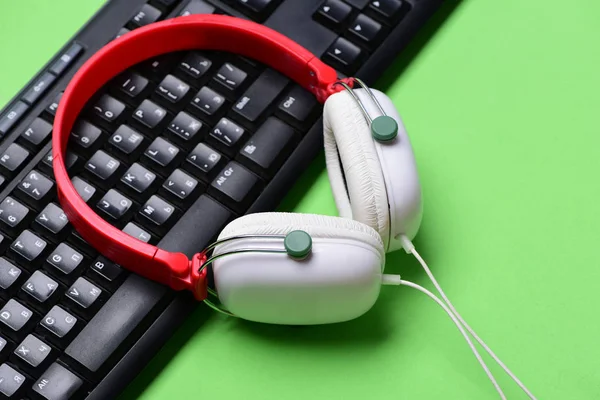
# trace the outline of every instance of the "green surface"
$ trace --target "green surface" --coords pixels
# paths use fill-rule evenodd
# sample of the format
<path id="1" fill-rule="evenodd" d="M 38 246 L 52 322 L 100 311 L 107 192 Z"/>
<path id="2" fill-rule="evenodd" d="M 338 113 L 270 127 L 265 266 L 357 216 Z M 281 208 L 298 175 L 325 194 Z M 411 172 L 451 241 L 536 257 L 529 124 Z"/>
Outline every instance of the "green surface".
<path id="1" fill-rule="evenodd" d="M 386 74 L 381 85 L 399 106 L 416 152 L 425 198 L 424 222 L 416 243 L 462 315 L 540 399 L 600 399 L 598 293 L 600 288 L 599 213 L 600 136 L 597 117 L 600 97 L 600 26 L 598 19 L 600 5 L 597 1 L 507 0 L 502 1 L 464 0 L 426 43 L 424 34 Z M 494 391 L 459 333 L 441 309 L 422 294 L 408 288 L 386 287 L 374 309 L 362 318 L 342 325 L 306 328 L 261 326 L 219 316 L 203 308 L 183 327 L 129 389 L 123 398 L 158 399 L 496 399 Z M 5 103 L 101 4 L 102 0 L 13 1 L 0 1 L 0 103 Z M 285 202 L 284 209 L 327 214 L 336 214 L 324 169 L 324 158 L 319 158 Z M 426 277 L 409 257 L 399 252 L 388 258 L 387 269 L 429 287 Z M 509 399 L 524 398 L 501 372 L 497 372 Z"/>

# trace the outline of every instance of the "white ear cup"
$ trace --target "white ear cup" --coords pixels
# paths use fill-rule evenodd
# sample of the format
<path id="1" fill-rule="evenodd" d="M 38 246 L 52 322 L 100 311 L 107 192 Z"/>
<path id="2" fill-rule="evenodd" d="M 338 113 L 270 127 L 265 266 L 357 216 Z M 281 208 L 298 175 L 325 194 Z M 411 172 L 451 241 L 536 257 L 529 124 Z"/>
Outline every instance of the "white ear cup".
<path id="1" fill-rule="evenodd" d="M 248 235 L 254 236 L 226 242 L 216 247 L 213 255 L 221 255 L 212 265 L 216 290 L 220 301 L 224 307 L 234 314 L 247 320 L 277 324 L 300 325 L 334 323 L 353 319 L 367 312 L 375 303 L 379 295 L 385 261 L 385 252 L 379 234 L 368 226 L 346 218 L 307 214 L 277 213 L 260 213 L 243 216 L 233 221 L 221 232 L 219 239 Z M 284 250 L 283 239 L 265 237 L 265 235 L 283 235 L 296 230 L 303 230 L 312 236 L 312 251 L 306 259 L 297 260 L 284 253 L 271 253 L 265 250 Z"/>
<path id="2" fill-rule="evenodd" d="M 370 129 L 358 105 L 349 93 L 343 91 L 330 96 L 324 106 L 324 145 L 327 170 L 335 202 L 341 217 L 353 219 L 368 225 L 377 231 L 383 240 L 386 250 L 388 245 L 390 222 L 387 196 L 380 162 L 370 133 Z"/>

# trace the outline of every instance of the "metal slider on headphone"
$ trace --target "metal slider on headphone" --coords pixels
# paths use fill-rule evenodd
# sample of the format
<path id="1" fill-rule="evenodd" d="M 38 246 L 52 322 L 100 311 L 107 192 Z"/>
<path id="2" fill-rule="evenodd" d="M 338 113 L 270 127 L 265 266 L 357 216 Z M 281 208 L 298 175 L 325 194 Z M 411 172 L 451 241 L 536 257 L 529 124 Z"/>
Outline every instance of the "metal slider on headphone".
<path id="1" fill-rule="evenodd" d="M 342 81 L 335 82 L 334 85 L 342 85 L 350 94 L 360 107 L 362 113 L 370 127 L 373 138 L 380 142 L 385 142 L 393 140 L 397 137 L 398 129 L 398 125 L 394 118 L 389 117 L 371 90 L 361 79 L 355 77 L 351 78 L 362 87 L 380 111 L 381 115 L 372 118 L 369 114 L 365 106 L 349 85 Z"/>
<path id="2" fill-rule="evenodd" d="M 199 273 L 216 260 L 223 257 L 236 254 L 247 253 L 286 253 L 295 260 L 304 260 L 310 253 L 312 249 L 312 238 L 307 232 L 300 230 L 294 230 L 285 235 L 240 235 L 229 237 L 216 241 L 205 248 L 201 253 L 205 254 L 219 245 L 236 240 L 244 239 L 265 238 L 283 239 L 284 249 L 240 249 L 211 256 L 200 266 Z M 231 316 L 235 315 L 210 301 L 206 298 L 203 302 L 216 311 Z M 209 287 L 207 289 L 208 293 L 218 298 L 217 292 Z"/>

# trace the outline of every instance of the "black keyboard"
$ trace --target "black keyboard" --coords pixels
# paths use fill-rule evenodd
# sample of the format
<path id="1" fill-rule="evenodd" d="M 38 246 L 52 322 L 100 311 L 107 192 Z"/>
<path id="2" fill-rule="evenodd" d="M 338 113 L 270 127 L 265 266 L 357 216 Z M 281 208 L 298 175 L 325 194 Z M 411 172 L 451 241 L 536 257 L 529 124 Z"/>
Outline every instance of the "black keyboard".
<path id="1" fill-rule="evenodd" d="M 339 71 L 340 76 L 359 76 L 371 85 L 407 45 L 443 0 L 114 0 L 107 3 L 0 112 L 0 393 L 7 398 L 54 399 L 105 399 L 117 397 L 198 305 L 188 293 L 178 293 L 130 273 L 95 251 L 72 229 L 56 198 L 50 142 L 53 119 L 63 91 L 76 69 L 100 47 L 117 37 L 152 22 L 195 13 L 219 13 L 254 20 L 280 31 L 300 43 Z M 166 54 L 146 61 L 117 76 L 91 99 L 72 130 L 66 161 L 70 175 L 80 195 L 106 220 L 131 235 L 169 251 L 182 252 L 191 256 L 209 244 L 229 221 L 248 212 L 273 211 L 297 179 L 322 149 L 322 108 L 311 94 L 275 71 L 250 59 L 222 52 L 194 51 Z"/>

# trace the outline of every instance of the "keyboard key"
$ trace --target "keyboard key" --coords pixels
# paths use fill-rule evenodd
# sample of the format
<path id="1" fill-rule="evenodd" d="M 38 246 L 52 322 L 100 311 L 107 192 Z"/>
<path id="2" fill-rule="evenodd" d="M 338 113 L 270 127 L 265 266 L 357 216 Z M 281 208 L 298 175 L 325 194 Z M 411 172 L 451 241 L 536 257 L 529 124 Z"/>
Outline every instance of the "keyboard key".
<path id="1" fill-rule="evenodd" d="M 70 136 L 71 140 L 68 142 L 71 143 L 72 142 L 84 150 L 87 149 L 92 149 L 93 147 L 98 145 L 102 132 L 100 129 L 88 122 L 83 120 L 78 120 L 74 125 L 73 129 Z"/>
<path id="2" fill-rule="evenodd" d="M 7 196 L 0 204 L 0 221 L 10 229 L 5 229 L 8 233 L 12 233 L 17 231 L 21 228 L 22 224 L 27 222 L 25 220 L 29 213 L 29 209 L 18 201 L 9 196 Z"/>
<path id="3" fill-rule="evenodd" d="M 33 335 L 29 334 L 17 347 L 14 351 L 14 353 L 32 367 L 39 367 L 52 351 L 51 347 Z"/>
<path id="4" fill-rule="evenodd" d="M 35 299 L 40 302 L 44 302 L 50 298 L 55 292 L 58 287 L 58 283 L 43 273 L 39 271 L 35 271 L 23 285 L 21 289 L 26 293 Z"/>
<path id="5" fill-rule="evenodd" d="M 35 221 L 38 226 L 38 230 L 39 230 L 52 240 L 60 240 L 66 230 L 68 219 L 66 215 L 60 207 L 53 203 L 48 203 L 45 207 L 36 217 Z"/>
<path id="6" fill-rule="evenodd" d="M 5 112 L 0 118 L 0 137 L 8 133 L 11 128 L 18 122 L 28 109 L 29 107 L 27 104 L 21 101 L 18 101 Z"/>
<path id="7" fill-rule="evenodd" d="M 93 197 L 96 192 L 96 188 L 91 185 L 87 182 L 80 178 L 81 177 L 75 176 L 77 177 L 72 178 L 72 183 L 74 187 L 80 196 L 86 203 Z"/>
<path id="8" fill-rule="evenodd" d="M 134 163 L 121 178 L 121 182 L 123 182 L 130 190 L 130 193 L 133 189 L 133 193 L 137 194 L 141 194 L 150 189 L 156 178 L 156 174 L 150 171 L 138 163 Z"/>
<path id="9" fill-rule="evenodd" d="M 66 336 L 76 324 L 77 318 L 72 315 L 59 306 L 53 306 L 51 310 L 47 313 L 41 321 L 40 324 L 58 338 L 62 338 Z"/>
<path id="10" fill-rule="evenodd" d="M 113 281 L 117 279 L 121 274 L 123 270 L 120 266 L 109 260 L 103 256 L 98 256 L 91 266 L 91 269 L 108 281 Z M 140 238 L 137 235 L 133 237 L 136 237 Z"/>
<path id="11" fill-rule="evenodd" d="M 111 96 L 104 93 L 96 102 L 93 107 L 94 114 L 99 117 L 106 122 L 111 123 L 119 119 L 125 109 L 125 104 Z"/>
<path id="12" fill-rule="evenodd" d="M 125 94 L 132 99 L 136 99 L 143 94 L 148 85 L 149 80 L 138 74 L 133 72 L 128 71 L 123 74 L 117 79 L 117 85 L 120 91 Z"/>
<path id="13" fill-rule="evenodd" d="M 295 85 L 283 98 L 279 105 L 279 112 L 283 118 L 297 126 L 307 128 L 318 109 L 319 104 L 313 95 L 299 85 Z"/>
<path id="14" fill-rule="evenodd" d="M 255 122 L 264 113 L 267 108 L 281 93 L 289 82 L 289 79 L 273 69 L 267 68 L 250 86 L 235 105 L 233 111 L 249 122 Z"/>
<path id="15" fill-rule="evenodd" d="M 166 292 L 166 288 L 156 283 L 143 278 L 131 273 L 124 282 L 107 301 L 106 303 L 75 338 L 66 349 L 65 353 L 78 362 L 86 369 L 93 372 L 97 371 L 117 348 L 149 313 Z M 104 329 L 109 325 L 112 329 Z"/>
<path id="16" fill-rule="evenodd" d="M 6 290 L 14 284 L 18 279 L 22 272 L 19 268 L 3 257 L 0 257 L 0 288 Z"/>
<path id="17" fill-rule="evenodd" d="M 22 142 L 29 145 L 33 148 L 38 146 L 48 139 L 53 128 L 51 124 L 42 119 L 38 117 L 34 120 L 26 130 L 22 133 L 20 137 Z"/>
<path id="18" fill-rule="evenodd" d="M 192 0 L 180 11 L 179 16 L 186 16 L 194 14 L 211 14 L 215 11 L 215 7 L 209 4 L 202 0 Z"/>
<path id="19" fill-rule="evenodd" d="M 12 250 L 23 258 L 27 264 L 28 267 L 33 267 L 32 262 L 37 259 L 47 246 L 47 242 L 29 230 L 24 230 L 11 245 L 11 250 Z"/>
<path id="20" fill-rule="evenodd" d="M 81 53 L 83 50 L 82 46 L 74 42 L 60 57 L 60 58 L 53 63 L 50 68 L 50 72 L 51 72 L 57 76 L 60 76 L 74 61 Z"/>
<path id="21" fill-rule="evenodd" d="M 22 199 L 28 204 L 34 208 L 38 209 L 42 204 L 47 203 L 48 199 L 55 193 L 51 190 L 54 188 L 54 182 L 36 170 L 32 170 L 18 185 L 18 189 Z"/>
<path id="22" fill-rule="evenodd" d="M 192 78 L 197 79 L 201 77 L 211 68 L 212 62 L 208 59 L 202 55 L 196 52 L 189 52 L 183 59 L 179 64 L 179 69 L 187 74 Z"/>
<path id="23" fill-rule="evenodd" d="M 210 133 L 210 136 L 217 140 L 219 142 L 230 148 L 235 146 L 244 134 L 245 130 L 238 125 L 232 122 L 226 118 L 222 118 Z"/>
<path id="24" fill-rule="evenodd" d="M 37 102 L 40 97 L 45 94 L 45 93 L 54 82 L 56 80 L 56 76 L 48 72 L 44 72 L 41 77 L 37 79 L 31 88 L 23 95 L 22 100 L 31 105 Z"/>
<path id="25" fill-rule="evenodd" d="M 405 2 L 401 0 L 375 0 L 369 2 L 368 9 L 376 15 L 382 19 L 389 22 L 393 21 L 399 14 Z"/>
<path id="26" fill-rule="evenodd" d="M 0 321 L 14 332 L 18 332 L 25 326 L 32 316 L 33 312 L 19 302 L 11 298 L 4 306 L 0 311 Z"/>
<path id="27" fill-rule="evenodd" d="M 220 162 L 223 156 L 210 147 L 203 143 L 199 143 L 189 155 L 186 159 L 186 163 L 190 166 L 189 170 L 197 176 L 205 177 L 213 174 L 210 174 Z"/>
<path id="28" fill-rule="evenodd" d="M 233 0 L 233 3 L 237 5 L 240 10 L 246 14 L 251 16 L 259 22 L 262 22 L 269 14 L 273 7 L 270 6 L 277 2 L 274 0 Z"/>
<path id="29" fill-rule="evenodd" d="M 294 136 L 294 131 L 291 127 L 275 117 L 269 117 L 261 126 L 253 136 L 245 143 L 240 152 L 241 156 L 248 160 L 251 166 L 256 166 L 259 168 L 254 168 L 257 172 L 264 173 L 264 176 L 269 176 L 274 172 L 273 168 L 276 167 L 275 162 L 281 160 L 283 155 L 282 153 L 290 144 Z"/>
<path id="30" fill-rule="evenodd" d="M 196 109 L 208 116 L 212 116 L 216 114 L 221 108 L 225 102 L 225 98 L 213 90 L 207 87 L 203 87 L 197 94 L 192 101 L 191 105 Z"/>
<path id="31" fill-rule="evenodd" d="M 159 80 L 163 78 L 166 73 L 172 69 L 174 65 L 178 60 L 179 57 L 178 54 L 172 53 L 166 53 L 150 59 L 141 64 L 141 68 L 142 72 L 148 77 L 153 77 Z"/>
<path id="32" fill-rule="evenodd" d="M 131 236 L 140 240 L 147 243 L 151 241 L 152 237 L 151 234 L 142 229 L 134 223 L 130 222 L 124 227 L 123 232 L 124 232 Z"/>
<path id="33" fill-rule="evenodd" d="M 47 400 L 64 400 L 72 398 L 73 396 L 83 384 L 83 381 L 73 373 L 61 365 L 53 362 L 49 367 L 33 385 L 33 391 L 37 393 Z"/>
<path id="34" fill-rule="evenodd" d="M 53 175 L 53 156 L 51 150 L 46 153 L 40 168 L 50 175 Z M 70 172 L 76 165 L 80 158 L 72 152 L 67 150 L 64 157 L 64 162 L 68 172 Z"/>
<path id="35" fill-rule="evenodd" d="M 0 367 L 0 393 L 7 397 L 10 397 L 16 394 L 21 388 L 26 379 L 24 375 L 23 375 L 7 364 L 3 363 Z"/>
<path id="36" fill-rule="evenodd" d="M 235 66 L 230 63 L 225 63 L 218 71 L 213 78 L 216 82 L 220 83 L 226 89 L 233 92 L 242 85 L 245 80 L 248 76 L 246 72 Z"/>
<path id="37" fill-rule="evenodd" d="M 10 175 L 18 170 L 28 158 L 30 153 L 22 147 L 16 143 L 12 143 L 5 151 L 0 158 L 0 165 L 7 174 Z"/>
<path id="38" fill-rule="evenodd" d="M 181 80 L 170 74 L 163 79 L 157 87 L 155 91 L 161 96 L 170 102 L 175 104 L 181 101 L 186 95 L 189 92 L 190 86 Z"/>
<path id="39" fill-rule="evenodd" d="M 340 0 L 326 0 L 323 4 L 316 12 L 315 19 L 324 24 L 333 28 L 338 28 L 345 23 L 352 11 L 352 7 Z"/>
<path id="40" fill-rule="evenodd" d="M 259 181 L 258 178 L 247 169 L 235 161 L 230 161 L 221 172 L 213 181 L 209 189 L 209 194 L 213 195 L 220 201 L 236 210 L 242 209 L 250 198 Z"/>
<path id="41" fill-rule="evenodd" d="M 148 128 L 153 129 L 157 127 L 163 120 L 167 113 L 165 109 L 159 106 L 155 103 L 149 100 L 144 100 L 134 113 L 133 117 L 143 125 Z"/>
<path id="42" fill-rule="evenodd" d="M 85 169 L 91 173 L 94 176 L 104 182 L 109 181 L 119 169 L 121 163 L 102 150 L 98 150 L 88 162 L 85 166 Z"/>
<path id="43" fill-rule="evenodd" d="M 157 164 L 162 167 L 166 167 L 176 158 L 179 153 L 179 149 L 175 146 L 161 137 L 157 137 L 150 145 L 146 150 L 144 154 L 151 162 Z"/>
<path id="44" fill-rule="evenodd" d="M 162 187 L 166 192 L 179 199 L 184 200 L 188 198 L 194 191 L 198 185 L 198 181 L 179 169 L 176 169 L 163 183 Z"/>
<path id="45" fill-rule="evenodd" d="M 361 56 L 361 49 L 343 37 L 339 37 L 327 50 L 323 60 L 338 68 L 343 72 L 349 72 L 354 71 L 354 69 Z"/>
<path id="46" fill-rule="evenodd" d="M 382 31 L 382 25 L 367 16 L 363 14 L 359 14 L 352 24 L 350 24 L 349 32 L 355 37 L 367 44 L 372 45 L 376 44 L 379 40 L 380 35 Z"/>
<path id="47" fill-rule="evenodd" d="M 115 40 L 116 39 L 126 34 L 127 33 L 131 32 L 131 30 L 124 27 L 121 27 L 115 36 Z"/>
<path id="48" fill-rule="evenodd" d="M 130 156 L 136 151 L 144 139 L 143 135 L 138 132 L 130 127 L 126 125 L 121 125 L 114 133 L 110 138 L 108 142 L 115 147 L 121 151 L 124 155 Z"/>
<path id="49" fill-rule="evenodd" d="M 139 214 L 144 218 L 146 222 L 151 222 L 146 226 L 150 226 L 153 228 L 165 227 L 172 221 L 175 211 L 175 207 L 154 194 L 144 205 L 140 210 Z"/>
<path id="50" fill-rule="evenodd" d="M 64 274 L 70 274 L 80 266 L 84 258 L 82 254 L 74 249 L 66 243 L 60 243 L 52 253 L 47 257 L 46 262 L 57 270 Z"/>
<path id="51" fill-rule="evenodd" d="M 179 112 L 177 115 L 169 125 L 168 129 L 178 137 L 186 141 L 190 140 L 199 132 L 203 125 L 202 123 L 185 112 Z"/>
<path id="52" fill-rule="evenodd" d="M 84 278 L 80 277 L 75 282 L 71 287 L 67 290 L 66 295 L 72 300 L 80 306 L 87 309 L 91 307 L 101 294 L 102 290 Z"/>
<path id="53" fill-rule="evenodd" d="M 60 92 L 54 97 L 53 101 L 49 104 L 45 110 L 50 116 L 54 117 L 60 101 L 63 95 L 63 92 Z"/>
<path id="54" fill-rule="evenodd" d="M 114 189 L 110 189 L 104 196 L 97 204 L 97 208 L 110 217 L 115 220 L 121 219 L 129 210 L 132 205 L 132 201 Z"/>
<path id="55" fill-rule="evenodd" d="M 133 17 L 130 21 L 131 28 L 133 29 L 147 25 L 157 21 L 160 19 L 162 14 L 161 11 L 152 6 L 148 4 L 144 4 L 141 8 Z"/>

